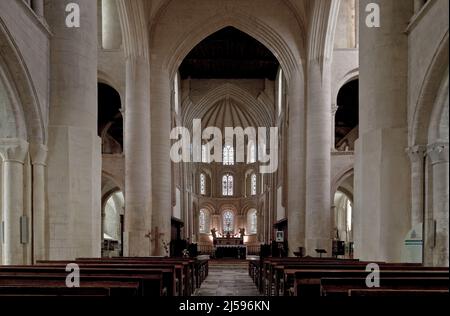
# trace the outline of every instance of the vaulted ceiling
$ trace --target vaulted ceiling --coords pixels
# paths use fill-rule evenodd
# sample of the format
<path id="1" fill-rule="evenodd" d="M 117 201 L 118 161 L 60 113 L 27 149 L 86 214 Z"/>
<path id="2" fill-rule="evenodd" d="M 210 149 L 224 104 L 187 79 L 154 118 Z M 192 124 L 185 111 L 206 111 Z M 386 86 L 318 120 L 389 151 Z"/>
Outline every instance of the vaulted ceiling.
<path id="1" fill-rule="evenodd" d="M 196 79 L 237 79 L 246 78 L 248 79 L 261 78 L 275 79 L 279 66 L 278 62 L 274 55 L 262 44 L 250 36 L 232 27 L 226 27 L 209 36 L 199 43 L 186 57 L 180 67 L 180 74 L 183 79 L 190 77 Z"/>

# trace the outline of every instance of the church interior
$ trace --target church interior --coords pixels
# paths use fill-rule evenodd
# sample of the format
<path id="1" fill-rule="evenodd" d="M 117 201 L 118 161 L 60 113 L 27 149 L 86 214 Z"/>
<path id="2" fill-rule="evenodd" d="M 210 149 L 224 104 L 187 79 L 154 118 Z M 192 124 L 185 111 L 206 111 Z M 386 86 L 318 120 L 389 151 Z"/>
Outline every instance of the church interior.
<path id="1" fill-rule="evenodd" d="M 0 296 L 392 296 L 440 296 L 449 294 L 449 65 L 448 60 L 449 0 L 0 0 Z M 368 267 L 374 266 L 382 272 L 381 283 L 367 284 Z M 68 270 L 73 272 L 72 287 L 67 284 Z"/>

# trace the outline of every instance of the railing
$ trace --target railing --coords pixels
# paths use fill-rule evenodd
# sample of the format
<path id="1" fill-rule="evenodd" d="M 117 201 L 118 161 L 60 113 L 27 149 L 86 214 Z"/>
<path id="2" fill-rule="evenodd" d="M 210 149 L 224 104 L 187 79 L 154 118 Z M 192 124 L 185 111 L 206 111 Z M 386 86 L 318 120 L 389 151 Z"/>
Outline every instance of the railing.
<path id="1" fill-rule="evenodd" d="M 200 254 L 204 254 L 212 256 L 214 253 L 214 246 L 212 245 L 207 245 L 205 244 L 201 245 L 202 244 L 198 245 L 198 249 Z M 260 245 L 258 244 L 254 244 L 256 245 L 246 245 L 247 249 L 247 255 L 250 255 L 259 256 L 260 252 Z"/>

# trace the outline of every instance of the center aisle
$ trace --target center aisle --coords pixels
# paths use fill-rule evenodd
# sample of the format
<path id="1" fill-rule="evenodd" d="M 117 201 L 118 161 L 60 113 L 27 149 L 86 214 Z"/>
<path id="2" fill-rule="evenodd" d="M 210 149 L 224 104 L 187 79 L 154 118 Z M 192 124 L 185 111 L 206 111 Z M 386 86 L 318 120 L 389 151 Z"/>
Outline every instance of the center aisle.
<path id="1" fill-rule="evenodd" d="M 227 262 L 227 260 L 219 261 L 214 261 L 209 262 L 209 271 L 208 276 L 196 293 L 195 296 L 260 296 L 260 295 L 256 287 L 248 273 L 248 261 L 233 261 Z"/>

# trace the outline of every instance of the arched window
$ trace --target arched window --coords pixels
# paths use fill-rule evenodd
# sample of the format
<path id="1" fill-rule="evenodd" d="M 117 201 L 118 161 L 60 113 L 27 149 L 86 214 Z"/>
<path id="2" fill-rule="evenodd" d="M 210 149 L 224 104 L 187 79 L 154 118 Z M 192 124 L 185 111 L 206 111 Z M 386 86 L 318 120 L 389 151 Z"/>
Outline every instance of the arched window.
<path id="1" fill-rule="evenodd" d="M 200 176 L 200 193 L 201 195 L 205 195 L 206 193 L 206 177 L 204 173 L 201 173 Z"/>
<path id="2" fill-rule="evenodd" d="M 256 174 L 252 174 L 251 177 L 251 195 L 256 195 L 257 193 L 257 176 Z"/>
<path id="3" fill-rule="evenodd" d="M 247 224 L 248 233 L 251 234 L 256 234 L 257 232 L 257 213 L 256 209 L 253 209 L 249 211 L 247 215 L 247 220 L 248 226 Z"/>
<path id="4" fill-rule="evenodd" d="M 255 163 L 257 158 L 256 149 L 255 143 L 251 142 L 248 145 L 248 157 L 247 162 L 250 163 Z"/>
<path id="5" fill-rule="evenodd" d="M 199 233 L 207 233 L 207 226 L 208 218 L 207 214 L 208 214 L 206 210 L 202 209 L 199 212 Z"/>
<path id="6" fill-rule="evenodd" d="M 229 174 L 225 174 L 222 178 L 222 195 L 225 196 L 233 196 L 233 176 Z"/>
<path id="7" fill-rule="evenodd" d="M 223 232 L 226 233 L 232 233 L 234 230 L 234 215 L 232 211 L 228 210 L 225 210 L 223 214 Z"/>
<path id="8" fill-rule="evenodd" d="M 223 164 L 226 165 L 234 165 L 234 148 L 230 145 L 225 145 L 223 149 Z"/>

